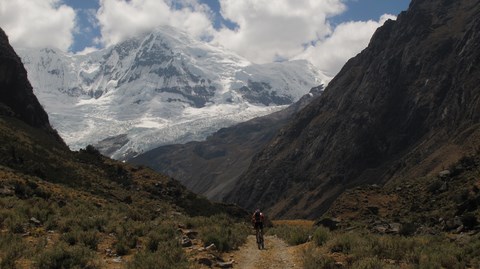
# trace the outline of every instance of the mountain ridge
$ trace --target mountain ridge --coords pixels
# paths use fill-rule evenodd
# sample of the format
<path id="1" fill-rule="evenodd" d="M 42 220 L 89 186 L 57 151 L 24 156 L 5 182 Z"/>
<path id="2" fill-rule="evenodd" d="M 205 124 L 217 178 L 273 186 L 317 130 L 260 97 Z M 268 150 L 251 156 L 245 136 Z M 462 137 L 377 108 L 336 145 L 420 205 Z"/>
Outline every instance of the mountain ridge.
<path id="1" fill-rule="evenodd" d="M 414 0 L 407 11 L 400 14 L 396 21 L 387 21 L 373 36 L 368 47 L 355 57 L 348 61 L 337 76 L 330 82 L 323 95 L 304 109 L 254 158 L 250 167 L 241 177 L 242 185 L 229 194 L 227 200 L 248 208 L 260 207 L 269 208 L 272 215 L 278 217 L 317 217 L 324 213 L 339 194 L 346 189 L 364 184 L 381 184 L 436 172 L 456 161 L 479 145 L 479 126 L 478 64 L 480 56 L 476 48 L 480 43 L 480 4 L 474 1 L 432 1 Z"/>
<path id="2" fill-rule="evenodd" d="M 221 201 L 227 193 L 233 189 L 238 183 L 238 178 L 247 168 L 254 154 L 258 152 L 290 118 L 294 117 L 295 114 L 323 92 L 323 85 L 314 88 L 297 102 L 282 110 L 265 116 L 259 117 L 219 130 L 210 136 L 204 141 L 195 141 L 184 144 L 167 145 L 145 152 L 127 162 L 148 166 L 157 171 L 174 177 L 192 191 L 205 196 L 216 201 Z"/>

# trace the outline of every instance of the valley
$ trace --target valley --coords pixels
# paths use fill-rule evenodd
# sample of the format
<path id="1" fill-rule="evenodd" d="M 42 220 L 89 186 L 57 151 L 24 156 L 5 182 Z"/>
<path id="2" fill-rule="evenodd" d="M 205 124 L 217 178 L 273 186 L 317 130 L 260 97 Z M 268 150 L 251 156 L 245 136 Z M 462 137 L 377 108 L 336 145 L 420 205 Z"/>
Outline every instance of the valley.
<path id="1" fill-rule="evenodd" d="M 368 46 L 345 64 L 331 81 L 305 60 L 281 61 L 269 64 L 254 64 L 227 50 L 192 38 L 185 32 L 165 26 L 92 53 L 73 55 L 54 49 L 13 50 L 6 33 L 0 29 L 0 268 L 123 268 L 127 269 L 146 268 L 303 268 L 307 269 L 436 268 L 480 269 L 480 64 L 480 1 L 412 0 L 408 9 L 376 30 Z M 265 250 L 257 249 L 252 227 L 252 211 L 258 208 L 265 214 Z"/>

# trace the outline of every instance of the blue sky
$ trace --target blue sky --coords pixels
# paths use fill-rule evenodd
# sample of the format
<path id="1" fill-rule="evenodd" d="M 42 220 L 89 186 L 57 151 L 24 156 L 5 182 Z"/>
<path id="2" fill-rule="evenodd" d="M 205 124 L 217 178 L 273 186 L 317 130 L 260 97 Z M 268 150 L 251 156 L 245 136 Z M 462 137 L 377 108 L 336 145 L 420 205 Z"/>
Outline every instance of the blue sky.
<path id="1" fill-rule="evenodd" d="M 85 53 L 112 45 L 139 34 L 148 32 L 161 25 L 170 25 L 196 38 L 232 51 L 254 63 L 266 63 L 282 60 L 308 60 L 329 76 L 336 74 L 346 61 L 366 47 L 374 31 L 388 19 L 396 19 L 396 15 L 408 8 L 410 0 L 216 0 L 14 0 L 0 0 L 0 25 L 6 32 L 14 47 L 55 47 L 70 53 Z"/>

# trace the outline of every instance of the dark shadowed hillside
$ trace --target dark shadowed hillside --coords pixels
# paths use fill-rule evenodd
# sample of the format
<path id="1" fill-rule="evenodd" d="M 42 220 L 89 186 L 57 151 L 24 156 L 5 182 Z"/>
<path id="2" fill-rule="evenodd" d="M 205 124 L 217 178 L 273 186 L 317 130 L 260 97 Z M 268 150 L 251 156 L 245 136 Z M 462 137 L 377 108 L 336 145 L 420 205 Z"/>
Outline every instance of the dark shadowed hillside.
<path id="1" fill-rule="evenodd" d="M 322 96 L 305 108 L 254 158 L 247 172 L 238 180 L 242 183 L 229 194 L 227 200 L 249 208 L 258 206 L 270 209 L 271 215 L 287 217 L 315 217 L 323 214 L 335 198 L 346 189 L 366 183 L 380 183 L 401 181 L 406 178 L 426 175 L 441 170 L 480 145 L 480 27 L 480 2 L 473 0 L 450 1 L 444 0 L 412 0 L 408 11 L 401 13 L 396 21 L 388 21 L 376 31 L 368 47 L 358 55 L 347 62 L 339 74 L 332 80 Z"/>
<path id="2" fill-rule="evenodd" d="M 277 131 L 297 112 L 322 93 L 323 85 L 313 89 L 296 103 L 281 111 L 261 117 L 227 128 L 223 128 L 206 139 L 206 141 L 192 142 L 186 144 L 170 145 L 160 147 L 138 156 L 129 162 L 146 165 L 159 172 L 167 174 L 177 179 L 188 188 L 196 193 L 202 194 L 211 199 L 220 200 L 238 184 L 238 178 L 248 167 L 252 158 L 266 143 L 272 139 Z"/>
<path id="3" fill-rule="evenodd" d="M 47 113 L 43 109 L 33 93 L 32 88 L 27 78 L 27 73 L 22 63 L 17 55 L 8 42 L 8 39 L 4 31 L 0 28 L 0 101 L 0 115 L 6 115 L 15 117 L 30 125 L 44 130 L 51 133 L 61 140 L 56 133 L 51 127 L 49 121 Z"/>

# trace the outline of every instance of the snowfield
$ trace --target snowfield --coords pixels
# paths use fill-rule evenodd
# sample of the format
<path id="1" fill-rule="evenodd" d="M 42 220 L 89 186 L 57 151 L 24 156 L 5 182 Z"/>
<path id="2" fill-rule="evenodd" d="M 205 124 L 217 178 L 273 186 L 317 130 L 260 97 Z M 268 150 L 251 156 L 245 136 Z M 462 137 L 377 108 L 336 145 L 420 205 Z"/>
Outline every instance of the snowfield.
<path id="1" fill-rule="evenodd" d="M 151 33 L 130 39 L 111 47 L 85 55 L 73 55 L 54 49 L 23 49 L 17 50 L 26 68 L 35 93 L 49 115 L 51 123 L 71 148 L 76 150 L 89 144 L 98 145 L 103 152 L 117 159 L 124 159 L 149 150 L 161 145 L 201 140 L 221 128 L 274 112 L 296 101 L 313 87 L 326 83 L 328 78 L 305 60 L 260 65 L 254 64 L 235 54 L 194 39 L 173 27 L 161 27 Z M 108 138 L 112 139 L 106 145 L 98 142 Z M 117 142 L 113 137 L 121 137 Z"/>

